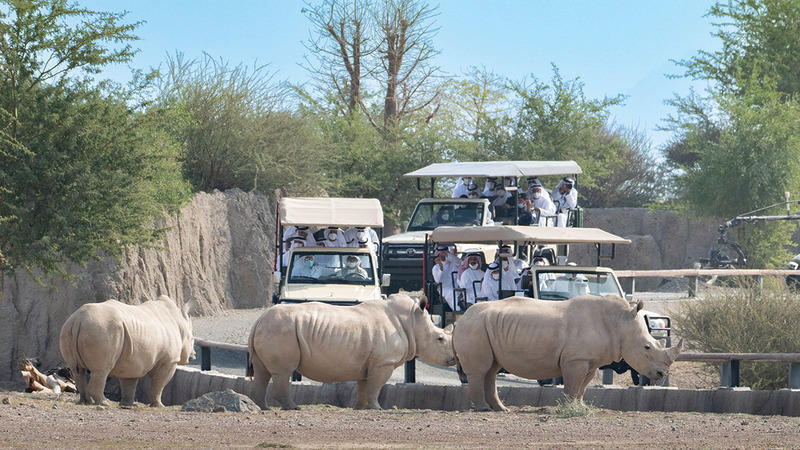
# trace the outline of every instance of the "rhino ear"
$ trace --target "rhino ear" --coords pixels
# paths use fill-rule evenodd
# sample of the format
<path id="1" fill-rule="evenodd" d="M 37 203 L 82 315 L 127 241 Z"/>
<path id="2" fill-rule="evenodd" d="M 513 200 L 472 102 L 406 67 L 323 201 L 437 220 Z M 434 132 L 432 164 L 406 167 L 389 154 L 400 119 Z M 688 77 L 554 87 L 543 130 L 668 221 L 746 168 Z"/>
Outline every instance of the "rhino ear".
<path id="1" fill-rule="evenodd" d="M 182 312 L 185 317 L 188 317 L 190 312 L 194 310 L 196 303 L 193 298 L 186 303 L 184 304 L 182 308 Z"/>
<path id="2" fill-rule="evenodd" d="M 443 330 L 446 334 L 452 334 L 454 330 L 454 323 L 451 323 L 447 325 Z"/>
<path id="3" fill-rule="evenodd" d="M 642 309 L 644 305 L 641 299 L 632 308 L 630 313 L 631 317 L 635 318 L 640 310 Z"/>
<path id="4" fill-rule="evenodd" d="M 424 295 L 422 295 L 419 300 L 419 305 L 420 309 L 424 311 L 427 307 L 428 303 L 428 298 Z"/>

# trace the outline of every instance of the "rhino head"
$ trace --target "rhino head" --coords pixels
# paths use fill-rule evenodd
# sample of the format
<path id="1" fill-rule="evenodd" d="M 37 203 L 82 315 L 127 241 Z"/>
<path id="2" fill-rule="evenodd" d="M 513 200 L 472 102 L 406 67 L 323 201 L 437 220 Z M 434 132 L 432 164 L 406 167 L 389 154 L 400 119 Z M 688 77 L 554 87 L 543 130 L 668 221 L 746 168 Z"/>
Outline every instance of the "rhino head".
<path id="1" fill-rule="evenodd" d="M 179 364 L 181 365 L 185 365 L 192 361 L 197 357 L 194 348 L 194 342 L 192 322 L 189 313 L 194 308 L 195 304 L 194 300 L 189 300 L 181 309 L 182 320 L 179 320 L 179 324 L 181 337 L 181 354 Z"/>
<path id="2" fill-rule="evenodd" d="M 647 376 L 655 385 L 659 384 L 668 373 L 671 365 L 679 355 L 683 347 L 683 338 L 675 347 L 665 348 L 649 333 L 642 317 L 638 313 L 643 307 L 644 302 L 640 301 L 625 313 L 618 328 L 621 333 L 621 348 L 622 358 L 634 369 L 641 374 Z"/>
<path id="3" fill-rule="evenodd" d="M 428 299 L 423 296 L 418 303 L 404 294 L 396 294 L 391 297 L 406 297 L 411 303 L 408 321 L 407 330 L 410 340 L 410 353 L 405 360 L 409 360 L 416 356 L 430 363 L 443 366 L 451 366 L 456 364 L 456 357 L 452 340 L 453 324 L 449 325 L 442 330 L 434 325 L 426 308 Z M 405 300 L 403 304 L 409 304 Z"/>

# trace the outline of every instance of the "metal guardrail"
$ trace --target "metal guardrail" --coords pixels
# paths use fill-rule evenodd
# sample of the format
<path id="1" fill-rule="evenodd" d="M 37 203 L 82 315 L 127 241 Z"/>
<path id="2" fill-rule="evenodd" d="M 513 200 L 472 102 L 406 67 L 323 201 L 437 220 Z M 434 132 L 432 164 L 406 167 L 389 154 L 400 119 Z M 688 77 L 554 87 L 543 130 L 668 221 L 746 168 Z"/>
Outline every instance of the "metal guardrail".
<path id="1" fill-rule="evenodd" d="M 675 361 L 705 362 L 712 363 L 721 363 L 720 378 L 720 385 L 726 387 L 740 387 L 739 371 L 741 362 L 770 362 L 785 363 L 789 364 L 788 377 L 788 386 L 792 389 L 800 389 L 800 353 L 708 353 L 682 352 Z M 603 369 L 603 384 L 613 384 L 613 371 L 609 369 Z"/>
<path id="2" fill-rule="evenodd" d="M 689 297 L 695 297 L 699 289 L 699 277 L 708 276 L 754 276 L 759 278 L 762 284 L 764 276 L 781 276 L 800 275 L 800 271 L 794 270 L 780 269 L 667 269 L 663 270 L 615 270 L 614 273 L 619 278 L 632 278 L 631 294 L 635 292 L 635 278 L 689 278 L 690 282 L 688 292 Z"/>
<path id="3" fill-rule="evenodd" d="M 789 364 L 788 385 L 791 389 L 800 389 L 800 353 L 707 353 L 683 352 L 678 356 L 677 361 L 683 361 L 721 363 L 720 385 L 727 387 L 738 387 L 740 382 L 739 373 L 740 362 L 774 362 L 785 363 Z M 211 370 L 212 365 L 211 356 L 211 348 L 244 353 L 247 355 L 247 374 L 252 373 L 249 358 L 248 346 L 243 345 L 224 343 L 195 338 L 195 345 L 201 348 L 201 370 L 206 371 Z M 406 383 L 415 383 L 415 359 L 406 363 L 405 371 Z M 606 368 L 603 372 L 603 384 L 613 384 L 613 371 Z M 299 374 L 295 373 L 292 378 L 293 381 L 299 381 Z"/>

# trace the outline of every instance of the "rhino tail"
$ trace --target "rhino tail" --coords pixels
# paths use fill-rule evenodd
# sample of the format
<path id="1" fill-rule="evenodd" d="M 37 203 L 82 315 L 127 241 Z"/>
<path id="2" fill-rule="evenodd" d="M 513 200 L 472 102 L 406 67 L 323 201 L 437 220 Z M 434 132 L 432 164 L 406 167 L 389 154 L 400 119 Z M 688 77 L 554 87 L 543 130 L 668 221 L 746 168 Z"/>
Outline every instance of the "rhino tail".
<path id="1" fill-rule="evenodd" d="M 121 354 L 119 359 L 130 361 L 133 355 L 133 340 L 131 336 L 127 322 L 123 321 L 122 326 L 123 337 L 122 350 Z"/>
<path id="2" fill-rule="evenodd" d="M 80 373 L 82 369 L 84 370 L 88 370 L 87 366 L 82 359 L 80 354 L 79 337 L 80 337 L 81 321 L 79 320 L 73 322 L 70 331 L 72 336 L 71 342 L 73 346 L 72 350 L 73 354 L 72 357 L 74 361 L 72 361 L 75 365 L 74 369 Z M 71 362 L 67 362 L 68 364 Z"/>

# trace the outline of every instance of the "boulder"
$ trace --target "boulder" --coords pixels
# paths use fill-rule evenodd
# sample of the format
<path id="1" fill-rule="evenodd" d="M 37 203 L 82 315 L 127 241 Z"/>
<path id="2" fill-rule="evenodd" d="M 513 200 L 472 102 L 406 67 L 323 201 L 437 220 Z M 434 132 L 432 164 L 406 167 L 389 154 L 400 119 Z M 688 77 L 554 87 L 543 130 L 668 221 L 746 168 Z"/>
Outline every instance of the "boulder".
<path id="1" fill-rule="evenodd" d="M 262 409 L 257 405 L 247 396 L 237 393 L 230 389 L 223 391 L 218 391 L 207 393 L 201 396 L 185 402 L 182 406 L 181 411 L 190 412 L 243 412 L 258 413 Z"/>

